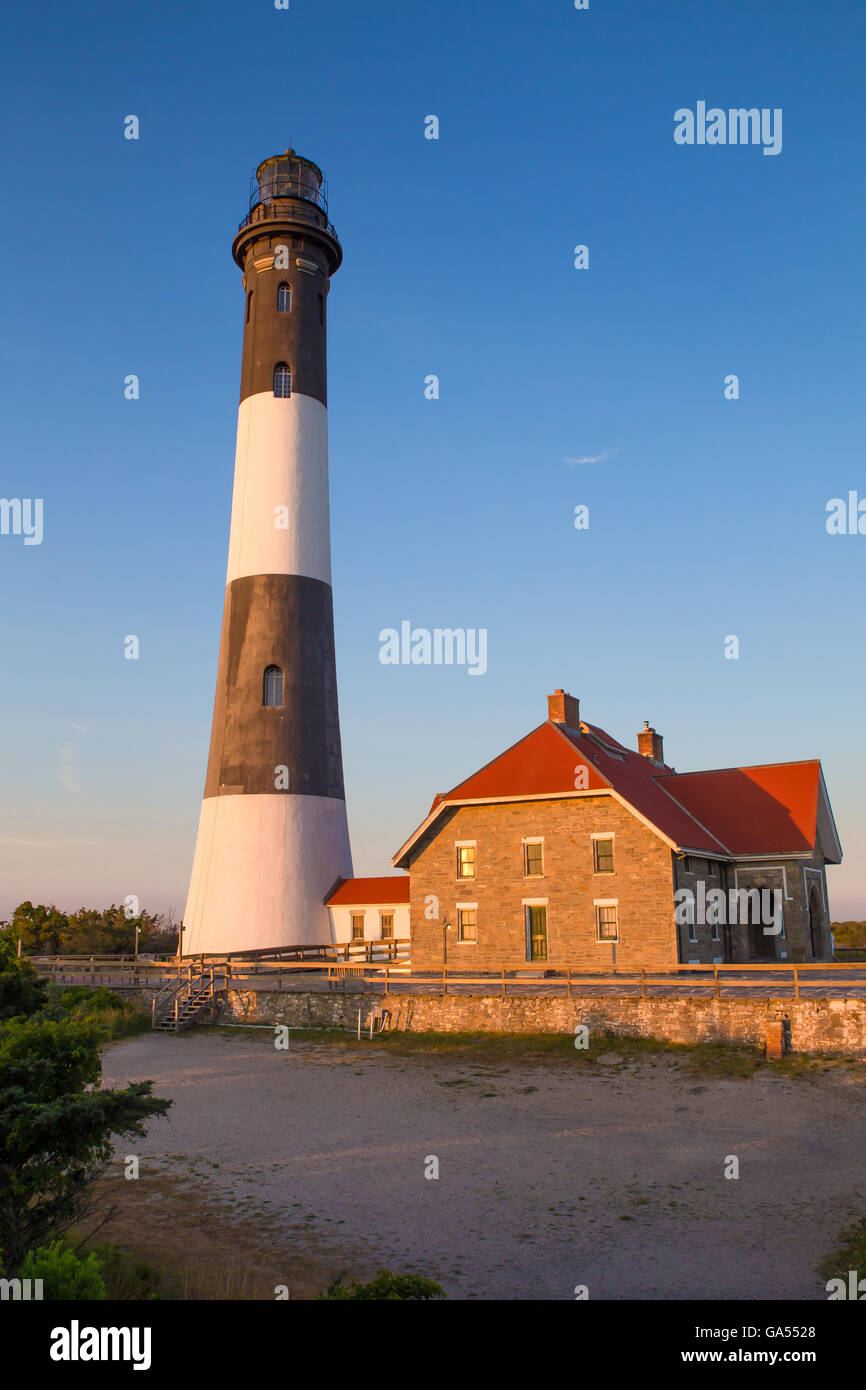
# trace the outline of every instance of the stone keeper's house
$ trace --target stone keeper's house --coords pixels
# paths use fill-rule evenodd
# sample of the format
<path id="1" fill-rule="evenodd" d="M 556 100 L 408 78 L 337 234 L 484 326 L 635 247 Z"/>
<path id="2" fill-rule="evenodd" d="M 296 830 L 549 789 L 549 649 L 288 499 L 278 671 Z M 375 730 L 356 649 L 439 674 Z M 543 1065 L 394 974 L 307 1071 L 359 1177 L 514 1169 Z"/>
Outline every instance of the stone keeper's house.
<path id="1" fill-rule="evenodd" d="M 587 969 L 645 967 L 693 963 L 822 960 L 831 956 L 825 865 L 841 862 L 841 847 L 818 760 L 678 774 L 664 762 L 661 737 L 648 725 L 637 735 L 638 751 L 629 750 L 599 728 L 580 720 L 578 700 L 560 689 L 548 699 L 548 720 L 448 793 L 437 796 L 426 818 L 391 860 L 409 879 L 348 880 L 335 887 L 331 908 L 349 908 L 373 886 L 382 901 L 355 904 L 355 932 L 362 911 L 372 930 L 409 896 L 412 965 L 417 968 L 451 966 L 514 968 L 529 961 Z"/>

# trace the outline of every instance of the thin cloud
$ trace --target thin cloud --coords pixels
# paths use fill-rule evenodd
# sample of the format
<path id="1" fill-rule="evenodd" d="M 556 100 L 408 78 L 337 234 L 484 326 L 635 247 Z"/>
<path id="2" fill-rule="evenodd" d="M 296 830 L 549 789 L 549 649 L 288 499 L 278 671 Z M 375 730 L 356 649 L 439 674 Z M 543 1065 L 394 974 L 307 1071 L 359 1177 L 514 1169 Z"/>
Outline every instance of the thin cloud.
<path id="1" fill-rule="evenodd" d="M 80 755 L 78 749 L 68 745 L 58 749 L 60 764 L 58 771 L 58 782 L 65 790 L 76 792 L 80 790 L 80 785 L 78 780 L 79 762 Z"/>
<path id="2" fill-rule="evenodd" d="M 577 464 L 590 464 L 604 461 L 615 454 L 619 452 L 619 448 L 612 448 L 593 455 L 575 456 L 564 457 L 563 462 L 570 465 Z"/>

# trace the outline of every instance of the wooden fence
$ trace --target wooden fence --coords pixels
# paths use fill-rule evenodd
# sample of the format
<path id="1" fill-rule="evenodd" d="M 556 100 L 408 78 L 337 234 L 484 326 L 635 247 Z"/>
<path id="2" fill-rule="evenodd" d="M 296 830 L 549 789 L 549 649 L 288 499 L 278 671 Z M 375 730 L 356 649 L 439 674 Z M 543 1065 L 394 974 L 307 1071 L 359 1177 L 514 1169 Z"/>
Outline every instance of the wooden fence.
<path id="1" fill-rule="evenodd" d="M 451 966 L 427 970 L 413 970 L 408 959 L 408 942 L 367 942 L 358 950 L 347 942 L 335 947 L 299 947 L 260 952 L 193 958 L 202 965 L 218 967 L 228 989 L 279 990 L 307 985 L 314 989 L 349 989 L 378 992 L 469 993 L 508 995 L 535 993 L 573 997 L 586 990 L 607 996 L 634 995 L 645 998 L 663 995 L 694 994 L 731 997 L 731 992 L 761 997 L 796 999 L 828 991 L 866 995 L 866 963 L 789 963 L 678 965 L 667 968 L 591 970 L 524 964 L 477 970 Z M 61 984 L 90 984 L 133 988 L 164 987 L 179 974 L 178 962 L 136 962 L 131 958 L 99 958 L 53 957 L 32 959 L 39 972 Z M 185 969 L 193 963 L 189 958 L 182 963 Z M 375 948 L 386 948 L 378 958 Z"/>

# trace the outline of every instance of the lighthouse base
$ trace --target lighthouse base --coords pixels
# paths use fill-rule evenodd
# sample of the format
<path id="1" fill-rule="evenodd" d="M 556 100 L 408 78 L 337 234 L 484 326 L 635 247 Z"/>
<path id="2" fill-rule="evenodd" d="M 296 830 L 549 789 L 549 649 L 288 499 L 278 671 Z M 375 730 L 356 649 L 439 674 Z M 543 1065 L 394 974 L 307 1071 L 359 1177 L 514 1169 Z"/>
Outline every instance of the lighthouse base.
<path id="1" fill-rule="evenodd" d="M 183 955 L 232 952 L 288 946 L 329 944 L 333 938 L 324 899 L 338 877 L 353 876 L 345 802 L 339 798 L 285 794 L 222 795 L 203 799 L 191 883 L 184 916 Z"/>

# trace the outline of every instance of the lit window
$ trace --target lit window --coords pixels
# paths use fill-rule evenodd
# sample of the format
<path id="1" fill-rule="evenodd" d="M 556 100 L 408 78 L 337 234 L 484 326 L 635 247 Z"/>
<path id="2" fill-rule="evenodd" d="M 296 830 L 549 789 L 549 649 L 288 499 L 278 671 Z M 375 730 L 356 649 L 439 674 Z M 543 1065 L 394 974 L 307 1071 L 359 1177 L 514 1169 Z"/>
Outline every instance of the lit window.
<path id="1" fill-rule="evenodd" d="M 278 299 L 277 306 L 278 312 L 287 313 L 291 311 L 291 287 L 286 283 L 280 283 L 278 290 Z"/>
<path id="2" fill-rule="evenodd" d="M 613 850 L 613 838 L 594 839 L 593 843 L 594 849 L 594 872 L 599 873 L 614 873 Z"/>
<path id="3" fill-rule="evenodd" d="M 292 375 L 291 370 L 287 364 L 283 363 L 279 363 L 275 368 L 274 373 L 274 387 L 273 392 L 275 397 L 284 398 L 290 397 L 292 393 Z"/>
<path id="4" fill-rule="evenodd" d="M 545 904 L 524 904 L 527 953 L 527 960 L 531 962 L 538 961 L 546 961 L 548 956 L 547 908 Z"/>
<path id="5" fill-rule="evenodd" d="M 283 674 L 280 668 L 272 665 L 266 668 L 263 679 L 263 705 L 269 707 L 281 707 L 283 703 Z"/>
<path id="6" fill-rule="evenodd" d="M 457 931 L 457 940 L 463 942 L 477 942 L 477 910 L 473 908 L 459 908 L 457 914 L 458 918 Z"/>
<path id="7" fill-rule="evenodd" d="M 351 938 L 352 942 L 364 940 L 364 922 L 365 918 L 363 913 L 351 913 Z"/>
<path id="8" fill-rule="evenodd" d="M 394 940 L 394 913 L 380 913 L 381 933 L 381 939 L 386 940 Z"/>
<path id="9" fill-rule="evenodd" d="M 475 878 L 475 844 L 470 845 L 457 845 L 457 878 Z"/>
<path id="10" fill-rule="evenodd" d="M 543 876 L 543 841 L 529 841 L 524 843 L 524 876 Z"/>
<path id="11" fill-rule="evenodd" d="M 617 908 L 614 904 L 610 906 L 597 906 L 596 910 L 597 916 L 597 935 L 599 941 L 618 941 Z"/>

